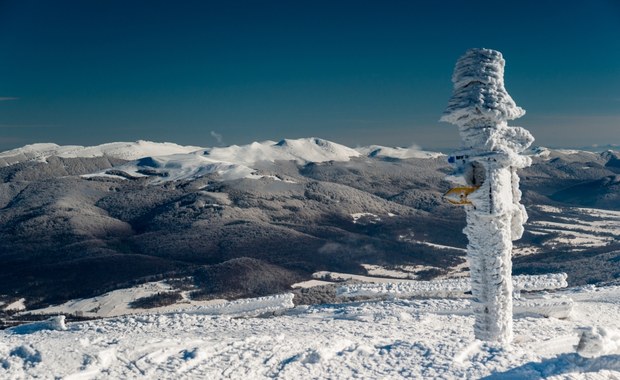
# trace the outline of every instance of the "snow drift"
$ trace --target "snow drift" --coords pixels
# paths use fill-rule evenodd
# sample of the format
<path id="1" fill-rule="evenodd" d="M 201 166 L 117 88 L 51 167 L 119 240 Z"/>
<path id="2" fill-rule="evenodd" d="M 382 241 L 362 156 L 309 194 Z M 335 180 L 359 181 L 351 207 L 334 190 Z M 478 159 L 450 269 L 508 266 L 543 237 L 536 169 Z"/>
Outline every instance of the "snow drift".
<path id="1" fill-rule="evenodd" d="M 425 281 L 418 281 L 391 283 L 367 283 L 346 285 L 338 288 L 337 295 L 343 297 L 370 296 L 387 295 L 395 297 L 438 297 L 461 296 L 465 293 L 472 290 L 470 278 L 458 278 L 452 279 Z M 564 273 L 555 273 L 553 274 L 512 276 L 513 286 L 516 294 L 522 290 L 529 291 L 561 289 L 567 286 L 567 275 Z"/>
<path id="2" fill-rule="evenodd" d="M 256 316 L 269 313 L 278 313 L 294 307 L 293 301 L 294 295 L 291 293 L 282 294 L 255 298 L 243 299 L 213 305 L 201 306 L 190 309 L 183 309 L 182 312 L 189 314 L 216 315 L 227 315 L 237 317 L 245 317 Z"/>
<path id="3" fill-rule="evenodd" d="M 26 324 L 21 325 L 7 329 L 7 333 L 8 332 L 15 334 L 29 334 L 40 331 L 45 330 L 50 330 L 63 331 L 67 329 L 65 322 L 65 315 L 60 315 L 58 316 L 51 317 L 46 320 L 38 322 L 34 322 Z"/>
<path id="4" fill-rule="evenodd" d="M 615 354 L 620 354 L 620 330 L 616 330 L 601 326 L 584 328 L 578 344 L 576 348 L 580 356 L 585 357 L 592 358 L 604 355 Z"/>

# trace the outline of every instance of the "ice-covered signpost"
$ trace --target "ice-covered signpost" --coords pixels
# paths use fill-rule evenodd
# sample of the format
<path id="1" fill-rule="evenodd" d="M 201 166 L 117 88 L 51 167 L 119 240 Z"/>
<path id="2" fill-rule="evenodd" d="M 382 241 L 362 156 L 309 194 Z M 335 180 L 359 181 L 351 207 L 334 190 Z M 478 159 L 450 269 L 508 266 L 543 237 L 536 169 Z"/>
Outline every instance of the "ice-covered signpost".
<path id="1" fill-rule="evenodd" d="M 532 135 L 524 128 L 507 126 L 507 121 L 521 117 L 526 112 L 517 106 L 504 87 L 504 60 L 500 52 L 488 49 L 470 49 L 457 61 L 452 78 L 454 86 L 452 96 L 441 120 L 458 125 L 464 148 L 450 157 L 450 162 L 457 166 L 457 175 L 450 178 L 461 185 L 448 192 L 446 197 L 453 202 L 466 205 L 467 225 L 464 231 L 468 238 L 467 257 L 470 268 L 475 318 L 474 332 L 477 339 L 508 344 L 512 339 L 512 291 L 511 269 L 512 241 L 521 237 L 527 216 L 525 209 L 520 203 L 521 195 L 516 169 L 531 165 L 531 159 L 520 154 L 534 141 Z"/>

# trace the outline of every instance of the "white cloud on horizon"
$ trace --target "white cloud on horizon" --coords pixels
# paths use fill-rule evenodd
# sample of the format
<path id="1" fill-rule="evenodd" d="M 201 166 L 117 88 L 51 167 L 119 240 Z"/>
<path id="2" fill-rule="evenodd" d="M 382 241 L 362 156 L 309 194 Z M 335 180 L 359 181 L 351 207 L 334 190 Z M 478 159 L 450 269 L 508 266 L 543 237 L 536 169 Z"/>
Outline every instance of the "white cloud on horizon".
<path id="1" fill-rule="evenodd" d="M 213 138 L 215 138 L 217 142 L 219 145 L 223 145 L 223 138 L 222 134 L 220 134 L 214 131 L 211 131 L 210 134 Z"/>
<path id="2" fill-rule="evenodd" d="M 0 97 L 0 101 L 5 101 L 18 100 L 21 98 L 17 97 Z"/>

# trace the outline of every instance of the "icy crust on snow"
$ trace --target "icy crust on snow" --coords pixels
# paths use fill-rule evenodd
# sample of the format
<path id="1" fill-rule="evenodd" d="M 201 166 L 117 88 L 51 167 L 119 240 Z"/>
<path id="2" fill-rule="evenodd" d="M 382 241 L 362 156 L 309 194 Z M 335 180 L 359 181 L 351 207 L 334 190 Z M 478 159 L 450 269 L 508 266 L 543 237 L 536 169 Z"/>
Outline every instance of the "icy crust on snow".
<path id="1" fill-rule="evenodd" d="M 515 318 L 515 341 L 510 349 L 474 340 L 472 329 L 473 318 L 467 299 L 425 299 L 320 305 L 296 308 L 273 318 L 234 318 L 187 313 L 138 315 L 68 324 L 66 331 L 42 330 L 23 336 L 0 330 L 0 379 L 46 378 L 92 379 L 231 379 L 398 379 L 403 378 L 426 379 L 567 379 L 610 379 L 620 377 L 620 351 L 603 350 L 603 356 L 582 357 L 576 351 L 583 326 L 602 326 L 610 332 L 620 328 L 617 316 L 620 312 L 620 287 L 561 290 L 575 299 L 575 310 L 569 319 L 522 317 Z"/>
<path id="2" fill-rule="evenodd" d="M 337 295 L 341 297 L 371 296 L 384 295 L 388 295 L 398 297 L 438 297 L 461 296 L 466 292 L 471 291 L 471 282 L 469 278 L 439 280 L 386 283 L 378 283 L 354 284 L 342 286 L 337 289 Z M 553 274 L 533 275 L 520 275 L 512 277 L 514 291 L 522 291 L 552 290 L 567 287 L 567 275 L 564 273 L 551 273 Z"/>
<path id="3" fill-rule="evenodd" d="M 540 316 L 564 319 L 570 317 L 574 306 L 574 301 L 570 298 L 561 296 L 563 297 L 551 298 L 537 298 L 515 299 L 513 305 L 513 316 Z"/>

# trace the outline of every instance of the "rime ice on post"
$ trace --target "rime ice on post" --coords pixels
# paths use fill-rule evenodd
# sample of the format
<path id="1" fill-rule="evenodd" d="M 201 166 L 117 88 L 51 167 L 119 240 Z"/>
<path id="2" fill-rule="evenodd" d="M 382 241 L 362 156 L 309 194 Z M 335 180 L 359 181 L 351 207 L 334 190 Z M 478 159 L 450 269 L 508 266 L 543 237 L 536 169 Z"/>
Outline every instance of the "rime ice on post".
<path id="1" fill-rule="evenodd" d="M 457 166 L 457 175 L 450 178 L 466 189 L 476 189 L 466 198 L 467 225 L 463 232 L 468 236 L 467 258 L 470 266 L 475 319 L 474 331 L 477 339 L 508 344 L 512 339 L 512 241 L 521 238 L 527 214 L 520 202 L 521 196 L 516 170 L 530 165 L 532 160 L 519 154 L 533 142 L 531 134 L 523 128 L 507 126 L 507 121 L 520 117 L 526 112 L 517 106 L 504 87 L 504 60 L 500 52 L 488 49 L 470 49 L 457 61 L 452 78 L 454 84 L 453 95 L 441 120 L 457 125 L 463 142 L 463 150 L 450 157 L 450 161 Z"/>

